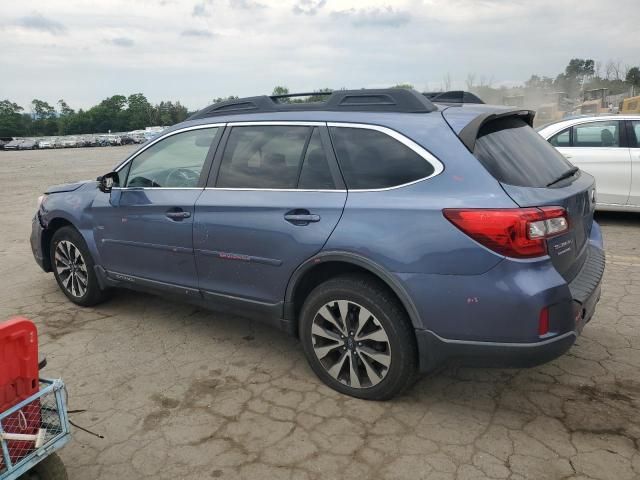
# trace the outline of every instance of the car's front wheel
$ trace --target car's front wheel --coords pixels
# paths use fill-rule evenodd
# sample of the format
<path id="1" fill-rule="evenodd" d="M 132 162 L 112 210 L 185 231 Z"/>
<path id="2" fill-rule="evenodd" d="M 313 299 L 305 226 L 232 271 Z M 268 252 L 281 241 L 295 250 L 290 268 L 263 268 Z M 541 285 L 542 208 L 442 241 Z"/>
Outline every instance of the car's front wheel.
<path id="1" fill-rule="evenodd" d="M 61 290 L 72 302 L 82 306 L 90 306 L 100 303 L 108 298 L 108 291 L 102 290 L 99 285 L 94 269 L 94 263 L 84 240 L 78 231 L 69 225 L 61 228 L 55 232 L 52 238 L 50 248 L 50 260 L 56 280 Z"/>
<path id="2" fill-rule="evenodd" d="M 365 275 L 345 275 L 330 280 L 318 286 L 310 293 L 303 306 L 300 317 L 300 336 L 306 356 L 314 372 L 329 386 L 338 391 L 355 397 L 372 400 L 386 400 L 400 393 L 414 381 L 417 368 L 417 349 L 413 329 L 405 312 L 395 297 L 375 279 Z"/>

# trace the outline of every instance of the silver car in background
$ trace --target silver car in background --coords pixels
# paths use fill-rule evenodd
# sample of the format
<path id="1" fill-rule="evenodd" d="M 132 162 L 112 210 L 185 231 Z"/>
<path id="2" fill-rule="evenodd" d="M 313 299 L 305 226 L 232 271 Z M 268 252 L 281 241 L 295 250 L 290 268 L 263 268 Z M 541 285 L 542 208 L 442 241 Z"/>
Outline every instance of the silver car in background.
<path id="1" fill-rule="evenodd" d="M 606 116 L 585 116 L 565 119 L 539 128 L 538 133 L 549 142 L 574 165 L 594 176 L 596 180 L 597 198 L 596 209 L 601 210 L 628 211 L 640 212 L 640 115 L 608 115 Z"/>

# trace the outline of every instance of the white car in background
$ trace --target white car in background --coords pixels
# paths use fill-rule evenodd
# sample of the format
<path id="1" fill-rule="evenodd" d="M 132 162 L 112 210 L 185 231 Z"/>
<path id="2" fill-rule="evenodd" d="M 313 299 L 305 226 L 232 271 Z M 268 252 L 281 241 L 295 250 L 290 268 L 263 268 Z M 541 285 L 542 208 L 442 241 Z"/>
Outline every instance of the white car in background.
<path id="1" fill-rule="evenodd" d="M 596 181 L 597 197 L 596 209 L 601 210 L 634 211 L 640 213 L 640 115 L 607 115 L 569 118 L 538 128 L 538 133 L 550 143 L 573 164 L 595 177 Z"/>

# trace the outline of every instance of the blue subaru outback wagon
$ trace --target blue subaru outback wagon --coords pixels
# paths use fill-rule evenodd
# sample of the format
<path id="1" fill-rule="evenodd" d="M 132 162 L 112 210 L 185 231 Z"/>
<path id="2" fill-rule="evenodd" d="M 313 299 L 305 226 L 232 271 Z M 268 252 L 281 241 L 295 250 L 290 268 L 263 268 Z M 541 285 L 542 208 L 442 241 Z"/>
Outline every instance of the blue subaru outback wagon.
<path id="1" fill-rule="evenodd" d="M 176 296 L 211 308 L 227 310 L 264 320 L 300 338 L 309 364 L 322 381 L 340 392 L 366 399 L 388 399 L 408 387 L 419 371 L 428 371 L 447 359 L 464 357 L 506 365 L 533 365 L 555 358 L 570 348 L 595 310 L 605 263 L 600 228 L 593 220 L 595 189 L 593 177 L 573 167 L 531 128 L 534 112 L 467 102 L 465 94 L 448 104 L 408 89 L 336 91 L 317 103 L 295 103 L 288 98 L 261 96 L 222 102 L 204 109 L 145 144 L 99 179 L 51 187 L 40 199 L 30 242 L 36 261 L 46 272 L 52 271 L 62 291 L 73 302 L 84 307 L 103 301 L 115 286 Z"/>

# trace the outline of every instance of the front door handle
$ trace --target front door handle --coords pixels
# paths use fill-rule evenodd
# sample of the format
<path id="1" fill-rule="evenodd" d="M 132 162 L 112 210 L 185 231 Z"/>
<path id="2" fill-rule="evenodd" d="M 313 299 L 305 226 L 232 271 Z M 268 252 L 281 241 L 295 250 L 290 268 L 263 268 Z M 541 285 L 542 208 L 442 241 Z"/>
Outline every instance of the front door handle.
<path id="1" fill-rule="evenodd" d="M 178 211 L 174 210 L 170 210 L 165 213 L 166 216 L 172 220 L 176 221 L 180 221 L 184 219 L 191 217 L 191 213 L 187 211 L 178 210 Z"/>
<path id="2" fill-rule="evenodd" d="M 284 215 L 284 219 L 289 222 L 295 225 L 302 226 L 306 225 L 312 222 L 316 222 L 320 221 L 321 217 L 316 214 L 311 214 L 308 210 L 304 209 L 297 209 L 289 212 Z"/>

